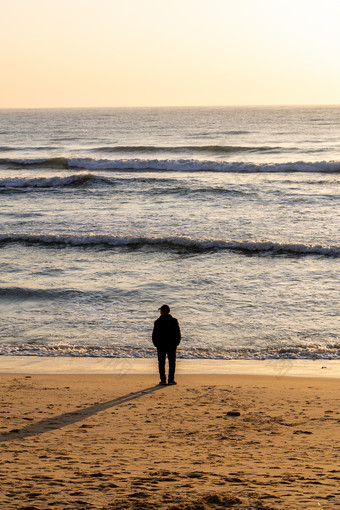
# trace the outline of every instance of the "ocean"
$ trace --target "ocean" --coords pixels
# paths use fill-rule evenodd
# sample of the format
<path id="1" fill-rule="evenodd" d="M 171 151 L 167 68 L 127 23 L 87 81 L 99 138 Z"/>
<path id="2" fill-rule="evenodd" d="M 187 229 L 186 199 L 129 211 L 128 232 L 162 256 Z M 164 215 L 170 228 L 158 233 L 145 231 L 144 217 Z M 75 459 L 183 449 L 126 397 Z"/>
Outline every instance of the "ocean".
<path id="1" fill-rule="evenodd" d="M 182 337 L 178 358 L 236 359 L 278 359 L 283 358 L 340 359 L 340 236 L 340 107 L 118 108 L 76 109 L 0 110 L 0 206 L 1 324 L 0 355 L 132 357 L 150 357 L 155 355 L 151 339 L 153 321 L 159 316 L 158 308 L 166 302 L 181 325 Z"/>

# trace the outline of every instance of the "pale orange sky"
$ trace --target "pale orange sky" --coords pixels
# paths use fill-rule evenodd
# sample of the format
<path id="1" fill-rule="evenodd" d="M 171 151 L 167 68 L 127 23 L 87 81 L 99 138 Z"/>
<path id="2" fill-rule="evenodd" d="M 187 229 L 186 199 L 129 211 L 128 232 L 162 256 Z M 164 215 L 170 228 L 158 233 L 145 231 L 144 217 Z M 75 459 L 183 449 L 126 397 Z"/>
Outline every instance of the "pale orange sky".
<path id="1" fill-rule="evenodd" d="M 0 107 L 157 106 L 313 104 L 340 104 L 340 39 L 338 25 L 340 17 L 340 0 L 85 0 L 1 0 L 0 13 L 2 24 L 0 35 Z"/>

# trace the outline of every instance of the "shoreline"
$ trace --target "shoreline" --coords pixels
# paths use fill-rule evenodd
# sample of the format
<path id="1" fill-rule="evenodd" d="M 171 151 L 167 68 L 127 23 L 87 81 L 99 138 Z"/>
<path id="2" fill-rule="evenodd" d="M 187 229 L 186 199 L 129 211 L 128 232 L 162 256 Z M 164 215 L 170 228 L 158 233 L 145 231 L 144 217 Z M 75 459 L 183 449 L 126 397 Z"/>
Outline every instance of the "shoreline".
<path id="1" fill-rule="evenodd" d="M 340 360 L 318 359 L 314 360 L 304 359 L 291 359 L 277 360 L 273 359 L 261 360 L 224 360 L 202 359 L 177 359 L 176 375 L 193 375 L 197 374 L 218 375 L 255 375 L 279 377 L 287 377 L 340 378 Z M 157 358 L 122 358 L 54 357 L 20 356 L 0 356 L 0 374 L 95 374 L 144 375 L 158 374 Z"/>

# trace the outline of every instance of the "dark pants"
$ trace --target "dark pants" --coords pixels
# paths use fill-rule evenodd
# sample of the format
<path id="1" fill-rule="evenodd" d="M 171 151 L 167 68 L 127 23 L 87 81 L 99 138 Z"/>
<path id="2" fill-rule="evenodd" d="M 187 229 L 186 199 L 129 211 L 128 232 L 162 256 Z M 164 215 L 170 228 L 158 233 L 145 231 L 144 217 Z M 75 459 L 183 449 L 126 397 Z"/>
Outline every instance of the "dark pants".
<path id="1" fill-rule="evenodd" d="M 164 346 L 160 347 L 157 347 L 158 357 L 159 370 L 160 378 L 162 382 L 166 382 L 165 365 L 166 360 L 166 356 L 168 357 L 169 367 L 169 371 L 168 382 L 172 382 L 174 379 L 175 370 L 176 362 L 176 352 L 177 346 Z"/>

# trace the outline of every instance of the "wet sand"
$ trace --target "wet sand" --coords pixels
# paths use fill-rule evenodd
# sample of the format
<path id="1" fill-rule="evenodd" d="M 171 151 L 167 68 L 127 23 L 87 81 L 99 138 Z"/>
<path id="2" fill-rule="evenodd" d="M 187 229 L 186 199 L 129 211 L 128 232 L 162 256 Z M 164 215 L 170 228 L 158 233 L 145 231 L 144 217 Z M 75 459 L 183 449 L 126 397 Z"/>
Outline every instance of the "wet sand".
<path id="1" fill-rule="evenodd" d="M 0 439 L 1 458 L 0 479 L 1 487 L 0 508 L 9 509 L 174 509 L 192 510 L 232 508 L 237 509 L 340 509 L 340 439 L 339 378 L 298 377 L 233 374 L 177 374 L 178 386 L 158 387 L 158 376 L 149 374 L 28 374 L 20 373 L 0 373 L 1 390 Z"/>
<path id="2" fill-rule="evenodd" d="M 34 356 L 0 356 L 0 373 L 45 374 L 115 374 L 119 375 L 152 374 L 158 373 L 158 369 L 156 356 L 152 358 L 113 358 L 91 357 L 72 357 L 60 356 L 52 357 Z M 237 359 L 227 360 L 205 359 L 177 359 L 176 374 L 208 374 L 212 375 L 221 374 L 266 375 L 278 377 L 286 376 L 311 377 L 321 377 L 340 378 L 340 360 L 314 359 L 275 359 L 253 360 Z"/>

